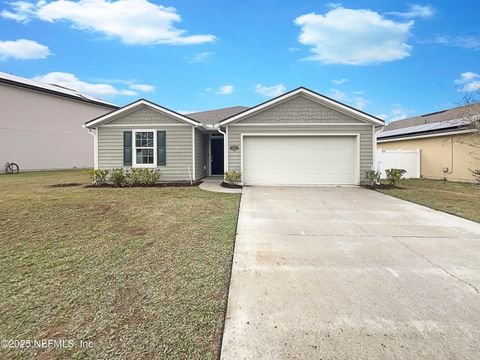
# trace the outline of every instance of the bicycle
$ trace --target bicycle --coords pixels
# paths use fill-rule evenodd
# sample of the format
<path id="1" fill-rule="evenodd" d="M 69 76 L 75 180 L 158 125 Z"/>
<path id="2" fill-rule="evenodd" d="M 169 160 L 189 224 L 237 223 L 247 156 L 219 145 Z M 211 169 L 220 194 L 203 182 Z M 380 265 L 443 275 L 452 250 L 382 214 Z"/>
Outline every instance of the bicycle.
<path id="1" fill-rule="evenodd" d="M 8 161 L 5 165 L 5 173 L 10 174 L 18 174 L 19 172 L 19 168 L 18 164 L 9 162 Z"/>

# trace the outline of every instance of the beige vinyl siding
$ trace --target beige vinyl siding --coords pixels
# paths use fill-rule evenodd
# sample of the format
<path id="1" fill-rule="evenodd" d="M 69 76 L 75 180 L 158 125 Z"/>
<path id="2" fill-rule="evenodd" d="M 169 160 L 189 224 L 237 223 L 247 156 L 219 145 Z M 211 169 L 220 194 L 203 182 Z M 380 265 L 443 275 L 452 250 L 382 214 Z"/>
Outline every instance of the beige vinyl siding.
<path id="1" fill-rule="evenodd" d="M 373 125 L 350 125 L 346 126 L 342 125 L 325 125 L 317 126 L 313 125 L 301 126 L 250 126 L 241 124 L 243 126 L 228 126 L 228 166 L 229 170 L 241 171 L 241 156 L 242 152 L 241 145 L 241 134 L 255 133 L 256 134 L 339 134 L 360 134 L 360 182 L 365 181 L 365 171 L 370 170 L 373 165 Z M 230 148 L 235 145 L 240 149 L 234 152 Z"/>
<path id="2" fill-rule="evenodd" d="M 195 164 L 196 172 L 195 170 L 196 180 L 204 178 L 207 174 L 207 169 L 206 171 L 207 163 L 207 153 L 208 139 L 208 135 L 203 133 L 199 130 L 195 128 Z"/>
<path id="3" fill-rule="evenodd" d="M 136 109 L 129 113 L 123 115 L 109 122 L 105 125 L 120 125 L 124 124 L 128 125 L 141 124 L 185 124 L 182 122 L 170 116 L 160 112 L 147 107 L 142 107 L 144 108 Z"/>
<path id="4" fill-rule="evenodd" d="M 192 126 L 188 125 L 172 126 L 138 127 L 125 125 L 125 127 L 100 127 L 97 129 L 98 133 L 98 168 L 119 168 L 123 167 L 123 132 L 141 128 L 159 130 L 166 132 L 166 165 L 157 167 L 162 173 L 161 181 L 188 181 L 189 177 L 187 165 L 193 172 Z"/>
<path id="5" fill-rule="evenodd" d="M 365 123 L 364 122 L 343 113 L 320 104 L 301 95 L 299 95 L 275 106 L 264 110 L 240 121 L 241 124 L 249 124 L 253 123 L 257 124 L 264 123 L 266 124 L 299 123 Z"/>

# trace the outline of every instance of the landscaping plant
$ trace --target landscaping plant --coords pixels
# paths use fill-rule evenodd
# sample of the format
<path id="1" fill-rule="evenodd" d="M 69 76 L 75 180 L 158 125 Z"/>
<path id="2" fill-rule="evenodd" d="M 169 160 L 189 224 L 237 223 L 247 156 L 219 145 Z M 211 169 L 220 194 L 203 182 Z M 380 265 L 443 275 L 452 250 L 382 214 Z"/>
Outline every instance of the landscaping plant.
<path id="1" fill-rule="evenodd" d="M 142 183 L 143 175 L 143 169 L 133 168 L 135 169 L 131 169 L 131 171 L 127 173 L 128 182 L 130 186 L 136 186 Z"/>
<path id="2" fill-rule="evenodd" d="M 123 168 L 118 168 L 120 169 L 113 169 L 110 174 L 110 181 L 117 187 L 122 187 L 128 184 L 128 179 L 126 173 Z"/>
<path id="3" fill-rule="evenodd" d="M 241 173 L 236 171 L 226 171 L 224 175 L 224 181 L 229 184 L 234 185 L 236 185 L 241 182 Z"/>
<path id="4" fill-rule="evenodd" d="M 93 184 L 99 186 L 107 183 L 108 173 L 109 175 L 109 170 L 107 169 L 90 169 L 88 172 L 89 175 Z"/>
<path id="5" fill-rule="evenodd" d="M 159 170 L 157 169 L 139 169 L 142 170 L 141 175 L 141 183 L 148 186 L 155 185 L 159 180 L 161 175 Z"/>
<path id="6" fill-rule="evenodd" d="M 402 180 L 404 175 L 407 171 L 403 169 L 391 168 L 392 169 L 387 169 L 385 170 L 386 176 L 391 186 L 396 187 L 397 183 L 398 183 Z"/>
<path id="7" fill-rule="evenodd" d="M 366 177 L 369 182 L 371 188 L 376 188 L 379 183 L 380 178 L 381 174 L 379 171 L 369 170 L 367 170 L 366 173 Z"/>
<path id="8" fill-rule="evenodd" d="M 469 169 L 469 170 L 472 174 L 475 180 L 479 185 L 480 183 L 480 169 Z"/>

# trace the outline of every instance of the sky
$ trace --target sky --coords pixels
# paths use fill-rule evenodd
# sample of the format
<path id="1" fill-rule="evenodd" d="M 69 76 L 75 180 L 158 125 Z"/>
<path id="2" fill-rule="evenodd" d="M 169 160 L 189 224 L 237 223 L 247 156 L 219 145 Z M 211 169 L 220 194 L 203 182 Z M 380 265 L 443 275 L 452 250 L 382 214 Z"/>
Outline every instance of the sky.
<path id="1" fill-rule="evenodd" d="M 375 0 L 333 2 L 289 0 L 244 0 L 240 1 L 190 0 L 175 1 L 131 0 L 42 0 L 38 1 L 0 1 L 0 71 L 68 87 L 120 105 L 125 105 L 139 98 L 145 98 L 180 112 L 193 112 L 238 105 L 252 106 L 299 86 L 303 86 L 390 121 L 461 105 L 464 97 L 480 91 L 480 28 L 478 24 L 480 0 L 414 2 Z"/>

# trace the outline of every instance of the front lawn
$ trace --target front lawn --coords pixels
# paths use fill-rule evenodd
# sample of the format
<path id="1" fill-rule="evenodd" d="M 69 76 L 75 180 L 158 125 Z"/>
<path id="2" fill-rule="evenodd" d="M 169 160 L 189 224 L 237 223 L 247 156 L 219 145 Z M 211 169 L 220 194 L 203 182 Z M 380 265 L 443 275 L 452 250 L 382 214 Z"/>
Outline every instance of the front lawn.
<path id="1" fill-rule="evenodd" d="M 193 188 L 86 188 L 82 186 L 49 187 L 59 183 L 88 183 L 86 170 L 23 173 L 18 175 L 0 175 L 0 338 L 18 340 L 62 339 L 75 341 L 74 348 L 23 349 L 0 349 L 0 358 L 30 358 L 36 354 L 43 359 L 78 358 L 107 359 L 170 358 L 213 358 L 217 356 L 223 323 L 240 195 L 212 193 Z M 87 349 L 78 347 L 80 340 L 91 341 L 92 348 Z"/>
<path id="2" fill-rule="evenodd" d="M 440 180 L 418 179 L 406 179 L 399 186 L 404 188 L 384 189 L 378 189 L 380 192 L 423 205 L 431 208 L 449 213 L 475 221 L 480 223 L 480 186 L 471 183 L 453 182 Z"/>

